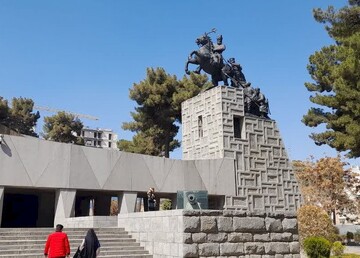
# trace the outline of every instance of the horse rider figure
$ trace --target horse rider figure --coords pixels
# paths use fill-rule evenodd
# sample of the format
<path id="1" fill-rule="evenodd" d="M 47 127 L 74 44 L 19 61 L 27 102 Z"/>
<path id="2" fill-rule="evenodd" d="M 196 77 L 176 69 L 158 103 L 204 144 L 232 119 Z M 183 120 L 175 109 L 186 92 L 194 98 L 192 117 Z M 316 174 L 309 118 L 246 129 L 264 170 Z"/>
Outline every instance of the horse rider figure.
<path id="1" fill-rule="evenodd" d="M 216 32 L 216 29 L 212 29 L 211 31 L 196 39 L 196 43 L 200 49 L 193 51 L 189 54 L 188 59 L 185 64 L 185 70 L 186 74 L 191 74 L 188 68 L 189 64 L 199 65 L 194 72 L 199 74 L 203 69 L 206 74 L 211 75 L 211 79 L 213 86 L 218 86 L 218 81 L 223 81 L 225 86 L 228 86 L 227 77 L 225 73 L 222 70 L 225 65 L 223 60 L 222 53 L 226 48 L 224 44 L 222 44 L 222 37 L 220 34 L 217 38 L 217 44 L 213 44 L 209 34 Z"/>
<path id="2" fill-rule="evenodd" d="M 221 67 L 223 59 L 222 52 L 225 51 L 226 47 L 222 42 L 223 38 L 222 35 L 219 35 L 217 38 L 217 44 L 214 44 L 213 47 L 211 57 L 211 62 L 215 65 Z"/>
<path id="3" fill-rule="evenodd" d="M 200 50 L 204 57 L 209 58 L 210 60 L 214 59 L 212 58 L 213 54 L 213 45 L 211 41 L 211 38 L 205 33 L 204 37 L 205 41 L 201 41 L 200 42 L 199 37 L 195 42 Z M 195 69 L 194 73 L 199 74 L 201 74 L 200 73 L 202 69 L 201 65 L 200 65 Z M 205 48 L 205 45 L 209 42 L 209 47 Z M 191 59 L 191 55 L 190 54 L 189 59 Z M 204 51 L 204 49 L 206 49 L 206 51 Z M 203 50 L 201 50 L 202 48 Z"/>

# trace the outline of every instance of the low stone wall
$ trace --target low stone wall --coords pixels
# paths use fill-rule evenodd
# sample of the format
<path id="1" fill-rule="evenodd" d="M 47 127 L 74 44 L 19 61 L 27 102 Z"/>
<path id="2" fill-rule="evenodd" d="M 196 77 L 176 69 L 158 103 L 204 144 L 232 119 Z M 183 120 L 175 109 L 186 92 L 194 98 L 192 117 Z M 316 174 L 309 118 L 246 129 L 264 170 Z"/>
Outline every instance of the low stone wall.
<path id="1" fill-rule="evenodd" d="M 62 223 L 65 228 L 96 228 L 117 227 L 118 222 L 117 221 L 117 216 L 86 216 L 82 217 L 79 217 L 65 218 Z M 56 224 L 61 222 L 56 221 Z"/>
<path id="2" fill-rule="evenodd" d="M 272 257 L 281 258 L 300 258 L 300 245 L 298 240 L 297 225 L 297 221 L 295 213 L 287 213 L 283 214 L 250 212 L 237 211 L 187 210 L 176 210 L 172 211 L 148 212 L 119 215 L 119 227 L 123 227 L 132 235 L 145 246 L 148 251 L 156 257 L 225 257 L 232 256 L 239 257 L 268 258 Z"/>
<path id="3" fill-rule="evenodd" d="M 182 257 L 183 250 L 183 210 L 172 210 L 168 211 L 161 211 L 143 212 L 123 214 L 118 214 L 118 227 L 124 228 L 143 246 L 155 257 Z"/>
<path id="4" fill-rule="evenodd" d="M 183 253 L 184 257 L 221 256 L 221 257 L 251 255 L 251 257 L 287 257 L 300 257 L 300 246 L 298 241 L 297 226 L 297 220 L 294 213 L 280 214 L 258 213 L 231 211 L 184 211 L 184 244 Z"/>

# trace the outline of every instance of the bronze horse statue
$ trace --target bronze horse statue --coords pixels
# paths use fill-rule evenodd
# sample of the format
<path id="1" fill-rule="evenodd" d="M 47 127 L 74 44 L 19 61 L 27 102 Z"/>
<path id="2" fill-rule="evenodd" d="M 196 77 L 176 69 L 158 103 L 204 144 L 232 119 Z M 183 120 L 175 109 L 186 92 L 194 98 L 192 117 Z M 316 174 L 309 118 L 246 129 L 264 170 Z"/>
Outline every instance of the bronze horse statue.
<path id="1" fill-rule="evenodd" d="M 199 50 L 195 50 L 191 52 L 186 63 L 185 68 L 185 73 L 190 74 L 188 67 L 189 64 L 199 65 L 197 69 L 194 72 L 199 74 L 202 69 L 207 73 L 211 75 L 212 84 L 217 87 L 219 81 L 223 81 L 224 85 L 228 86 L 227 77 L 222 70 L 224 63 L 222 59 L 221 59 L 220 63 L 214 63 L 212 59 L 213 49 L 214 46 L 211 39 L 208 35 L 209 33 L 206 33 L 195 40 L 196 44 L 199 46 Z M 213 29 L 210 33 L 215 32 Z"/>

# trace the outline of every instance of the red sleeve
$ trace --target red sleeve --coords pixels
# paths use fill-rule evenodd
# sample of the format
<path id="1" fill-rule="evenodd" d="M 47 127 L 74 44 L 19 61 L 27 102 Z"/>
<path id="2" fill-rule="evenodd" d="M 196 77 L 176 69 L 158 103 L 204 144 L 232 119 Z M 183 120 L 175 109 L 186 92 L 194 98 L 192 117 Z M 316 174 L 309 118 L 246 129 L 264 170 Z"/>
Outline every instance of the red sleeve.
<path id="1" fill-rule="evenodd" d="M 70 247 L 68 237 L 66 233 L 65 235 L 65 244 L 66 254 L 69 255 L 70 255 Z"/>
<path id="2" fill-rule="evenodd" d="M 51 234 L 50 234 L 47 239 L 44 251 L 44 254 L 47 255 L 49 250 L 51 238 Z"/>

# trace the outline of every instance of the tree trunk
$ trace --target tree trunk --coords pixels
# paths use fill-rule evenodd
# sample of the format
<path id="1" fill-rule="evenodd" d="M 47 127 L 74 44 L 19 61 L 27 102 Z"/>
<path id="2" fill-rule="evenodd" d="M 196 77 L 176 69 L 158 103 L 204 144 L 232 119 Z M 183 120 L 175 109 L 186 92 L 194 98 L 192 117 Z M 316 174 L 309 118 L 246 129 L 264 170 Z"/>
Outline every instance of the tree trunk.
<path id="1" fill-rule="evenodd" d="M 165 134 L 165 141 L 164 152 L 166 153 L 164 153 L 166 158 L 169 158 L 170 146 L 170 127 L 172 126 L 168 126 L 168 127 Z"/>
<path id="2" fill-rule="evenodd" d="M 336 225 L 336 211 L 334 208 L 331 212 L 332 216 L 333 224 Z"/>

